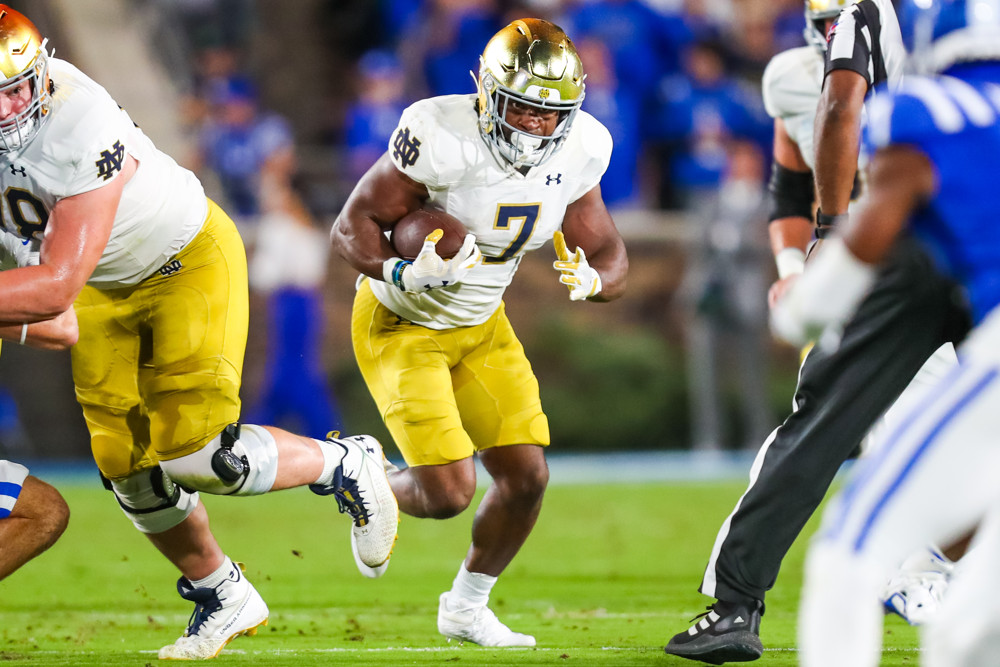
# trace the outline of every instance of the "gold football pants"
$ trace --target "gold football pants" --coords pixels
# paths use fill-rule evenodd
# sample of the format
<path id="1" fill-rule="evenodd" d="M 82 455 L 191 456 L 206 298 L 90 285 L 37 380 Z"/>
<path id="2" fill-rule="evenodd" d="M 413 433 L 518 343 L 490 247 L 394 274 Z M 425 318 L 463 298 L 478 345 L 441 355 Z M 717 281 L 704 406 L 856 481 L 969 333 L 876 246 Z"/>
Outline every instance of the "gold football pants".
<path id="1" fill-rule="evenodd" d="M 408 465 L 439 465 L 470 457 L 474 451 L 499 446 L 519 444 L 549 445 L 548 421 L 541 408 L 537 381 L 502 306 L 483 324 L 437 331 L 402 320 L 376 300 L 366 279 L 356 293 L 352 317 L 352 338 L 358 365 L 386 425 Z"/>
<path id="2" fill-rule="evenodd" d="M 239 420 L 241 373 L 247 337 L 248 319 L 247 267 L 244 246 L 232 220 L 215 204 L 209 201 L 209 212 L 202 230 L 169 264 L 134 287 L 101 290 L 86 286 L 75 303 L 81 337 L 72 350 L 72 368 L 77 397 L 89 429 L 94 458 L 101 472 L 110 479 L 122 478 L 165 461 L 197 451 L 229 424 Z"/>

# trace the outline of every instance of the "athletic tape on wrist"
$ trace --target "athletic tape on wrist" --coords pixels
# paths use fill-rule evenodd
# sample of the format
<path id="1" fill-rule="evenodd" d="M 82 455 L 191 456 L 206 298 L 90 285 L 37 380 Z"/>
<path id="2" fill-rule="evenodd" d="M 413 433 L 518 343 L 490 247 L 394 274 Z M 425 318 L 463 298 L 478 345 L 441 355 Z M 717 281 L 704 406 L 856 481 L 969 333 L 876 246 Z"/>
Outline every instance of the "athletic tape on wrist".
<path id="1" fill-rule="evenodd" d="M 779 251 L 775 256 L 775 260 L 779 279 L 787 278 L 788 276 L 801 274 L 804 270 L 806 256 L 804 252 L 798 248 L 792 247 L 786 247 Z"/>

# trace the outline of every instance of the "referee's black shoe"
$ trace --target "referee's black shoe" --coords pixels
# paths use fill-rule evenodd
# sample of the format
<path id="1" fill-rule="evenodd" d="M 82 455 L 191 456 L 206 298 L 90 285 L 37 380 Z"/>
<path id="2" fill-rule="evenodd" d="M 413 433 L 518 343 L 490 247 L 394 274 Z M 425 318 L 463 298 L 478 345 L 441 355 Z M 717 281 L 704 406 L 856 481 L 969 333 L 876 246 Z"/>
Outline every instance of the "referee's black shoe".
<path id="1" fill-rule="evenodd" d="M 747 662 L 756 660 L 762 656 L 763 646 L 759 638 L 759 630 L 763 604 L 757 600 L 752 605 L 734 603 L 718 600 L 699 616 L 692 619 L 693 625 L 686 631 L 673 636 L 664 650 L 668 654 L 717 665 L 732 662 Z"/>

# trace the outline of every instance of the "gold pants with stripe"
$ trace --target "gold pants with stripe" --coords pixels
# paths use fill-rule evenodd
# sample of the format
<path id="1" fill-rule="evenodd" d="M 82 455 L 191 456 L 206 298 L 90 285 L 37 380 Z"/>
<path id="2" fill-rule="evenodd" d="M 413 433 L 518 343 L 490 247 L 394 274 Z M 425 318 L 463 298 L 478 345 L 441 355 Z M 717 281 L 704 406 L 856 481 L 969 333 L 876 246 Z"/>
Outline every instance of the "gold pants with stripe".
<path id="1" fill-rule="evenodd" d="M 402 320 L 378 302 L 365 279 L 356 294 L 352 317 L 352 339 L 359 368 L 387 427 L 409 466 L 439 465 L 470 457 L 476 451 L 492 447 L 519 444 L 549 445 L 548 420 L 542 411 L 537 380 L 502 306 L 483 324 L 437 331 Z"/>
<path id="2" fill-rule="evenodd" d="M 230 217 L 211 201 L 205 224 L 197 236 L 164 269 L 132 287 L 103 290 L 86 287 L 75 302 L 81 338 L 72 351 L 72 365 L 76 394 L 89 429 L 94 458 L 101 472 L 110 479 L 120 478 L 198 450 L 241 415 L 239 394 L 248 327 L 247 263 L 243 243 Z"/>

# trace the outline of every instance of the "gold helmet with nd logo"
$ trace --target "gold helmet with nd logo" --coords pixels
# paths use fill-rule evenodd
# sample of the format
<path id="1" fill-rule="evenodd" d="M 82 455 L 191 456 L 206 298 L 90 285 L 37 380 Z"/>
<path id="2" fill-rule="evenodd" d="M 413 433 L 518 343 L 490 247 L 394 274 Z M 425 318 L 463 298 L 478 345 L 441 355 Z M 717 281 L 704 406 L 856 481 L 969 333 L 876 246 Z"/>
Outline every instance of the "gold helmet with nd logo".
<path id="1" fill-rule="evenodd" d="M 858 0 L 805 0 L 805 10 L 806 26 L 803 32 L 806 42 L 821 51 L 825 51 L 827 43 L 825 21 L 837 17 L 843 9 L 854 4 Z"/>
<path id="2" fill-rule="evenodd" d="M 8 96 L 20 86 L 30 85 L 30 102 L 9 119 L 0 123 L 0 152 L 18 150 L 28 144 L 38 131 L 43 121 L 47 118 L 50 106 L 51 83 L 48 77 L 48 58 L 45 47 L 47 40 L 43 40 L 37 28 L 28 18 L 4 4 L 0 4 L 0 73 L 4 77 L 0 84 L 0 95 Z"/>
<path id="3" fill-rule="evenodd" d="M 572 42 L 561 28 L 547 21 L 538 19 L 521 19 L 513 22 L 501 30 L 488 42 L 480 59 L 480 68 L 477 80 L 479 124 L 481 134 L 498 159 L 517 168 L 539 166 L 565 141 L 575 115 L 584 100 L 584 75 L 581 61 Z M 559 114 L 558 124 L 551 135 L 542 137 L 519 130 L 505 120 L 508 107 L 513 104 L 545 114 L 554 112 Z"/>

